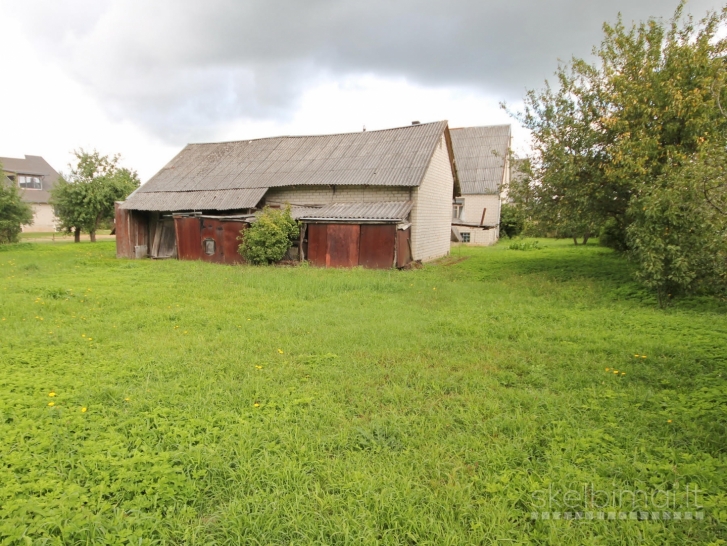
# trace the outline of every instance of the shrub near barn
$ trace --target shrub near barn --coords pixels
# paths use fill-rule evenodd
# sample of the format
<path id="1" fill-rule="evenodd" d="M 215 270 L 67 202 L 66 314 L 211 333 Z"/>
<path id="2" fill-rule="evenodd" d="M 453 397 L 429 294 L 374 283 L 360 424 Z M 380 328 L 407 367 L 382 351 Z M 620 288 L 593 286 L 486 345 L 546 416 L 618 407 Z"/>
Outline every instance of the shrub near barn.
<path id="1" fill-rule="evenodd" d="M 282 259 L 294 240 L 299 235 L 300 229 L 297 221 L 292 218 L 290 206 L 287 206 L 284 210 L 274 209 L 267 207 L 256 217 L 256 221 L 247 229 L 241 232 L 239 252 L 247 262 L 258 265 L 274 263 Z"/>

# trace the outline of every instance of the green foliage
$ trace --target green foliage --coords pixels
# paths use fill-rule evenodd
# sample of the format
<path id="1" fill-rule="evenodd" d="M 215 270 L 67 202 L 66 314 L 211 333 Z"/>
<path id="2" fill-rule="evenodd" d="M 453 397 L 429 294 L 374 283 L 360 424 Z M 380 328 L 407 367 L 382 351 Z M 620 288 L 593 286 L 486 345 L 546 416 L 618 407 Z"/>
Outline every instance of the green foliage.
<path id="1" fill-rule="evenodd" d="M 508 249 L 511 250 L 529 251 L 530 250 L 538 250 L 542 248 L 538 240 L 532 240 L 518 239 L 520 240 L 511 241 L 508 245 Z"/>
<path id="2" fill-rule="evenodd" d="M 18 188 L 7 179 L 0 165 L 0 244 L 14 243 L 18 242 L 18 237 L 22 230 L 22 225 L 27 225 L 32 223 L 33 219 L 33 212 L 29 204 L 23 202 L 19 193 Z"/>
<path id="3" fill-rule="evenodd" d="M 76 165 L 72 166 L 68 177 L 61 177 L 52 190 L 52 202 L 55 213 L 60 221 L 60 230 L 68 233 L 85 231 L 91 234 L 91 238 L 95 241 L 95 233 L 100 227 L 113 221 L 115 201 L 123 200 L 140 185 L 137 172 L 118 166 L 120 156 L 101 156 L 98 151 L 88 152 L 81 149 L 74 151 Z"/>
<path id="4" fill-rule="evenodd" d="M 500 232 L 510 238 L 516 237 L 521 234 L 525 226 L 525 217 L 522 209 L 512 204 L 507 203 L 503 203 L 501 208 L 500 221 Z"/>
<path id="5" fill-rule="evenodd" d="M 727 166 L 727 154 L 723 151 L 707 153 L 705 160 L 697 160 L 680 168 L 673 169 L 648 191 L 631 202 L 631 223 L 627 230 L 631 256 L 638 264 L 637 278 L 656 291 L 659 303 L 664 307 L 672 296 L 685 292 L 699 290 L 715 291 L 727 289 L 727 215 L 722 210 L 727 197 L 724 166 Z M 721 154 L 722 162 L 714 162 Z"/>
<path id="6" fill-rule="evenodd" d="M 299 234 L 299 226 L 297 221 L 292 218 L 290 207 L 288 206 L 283 210 L 266 207 L 257 215 L 256 220 L 249 228 L 241 232 L 239 251 L 245 260 L 255 265 L 274 263 L 282 259 L 294 240 Z"/>
<path id="7" fill-rule="evenodd" d="M 538 252 L 509 252 L 507 242 L 490 248 L 457 248 L 464 261 L 410 271 L 353 269 L 227 267 L 201 262 L 115 260 L 113 243 L 6 245 L 0 255 L 0 541 L 10 544 L 494 544 L 506 537 L 512 544 L 607 545 L 717 544 L 727 533 L 727 463 L 725 455 L 727 368 L 726 304 L 717 299 L 684 298 L 667 312 L 654 308 L 652 296 L 630 278 L 629 264 L 604 247 L 546 240 Z M 676 506 L 684 507 L 684 484 L 698 485 L 705 519 L 676 521 L 530 520 L 543 490 L 677 491 Z M 582 498 L 574 511 L 590 511 Z"/>
<path id="8" fill-rule="evenodd" d="M 576 58 L 556 72 L 558 86 L 527 92 L 524 112 L 516 117 L 532 132 L 534 145 L 528 189 L 533 194 L 527 209 L 539 222 L 559 235 L 602 234 L 602 243 L 623 251 L 632 242 L 639 241 L 639 250 L 632 254 L 637 260 L 646 259 L 640 268 L 645 283 L 648 275 L 672 279 L 681 287 L 699 277 L 695 272 L 657 273 L 654 258 L 657 247 L 673 247 L 667 236 L 658 241 L 654 238 L 666 233 L 656 225 L 649 227 L 643 224 L 658 217 L 638 215 L 645 199 L 663 203 L 683 191 L 677 187 L 679 176 L 671 174 L 718 151 L 727 139 L 727 120 L 720 106 L 726 96 L 727 73 L 724 69 L 727 41 L 721 31 L 727 22 L 727 10 L 712 12 L 696 24 L 690 16 L 683 16 L 683 2 L 669 23 L 654 19 L 627 28 L 620 18 L 615 25 L 604 24 L 604 41 L 593 51 L 599 63 L 591 64 Z M 670 232 L 670 236 L 686 240 L 692 237 L 688 223 L 680 222 L 671 229 L 688 230 L 683 233 Z M 701 260 L 696 255 L 676 268 L 680 269 Z M 685 245 L 677 253 L 684 256 L 697 246 Z M 663 281 L 648 281 L 647 285 L 654 287 Z M 630 228 L 631 222 L 640 222 L 638 227 Z M 708 246 L 720 245 L 716 238 Z M 699 200 L 699 196 L 692 191 L 692 199 Z M 695 211 L 703 206 L 694 202 Z M 636 230 L 644 235 L 635 237 Z"/>

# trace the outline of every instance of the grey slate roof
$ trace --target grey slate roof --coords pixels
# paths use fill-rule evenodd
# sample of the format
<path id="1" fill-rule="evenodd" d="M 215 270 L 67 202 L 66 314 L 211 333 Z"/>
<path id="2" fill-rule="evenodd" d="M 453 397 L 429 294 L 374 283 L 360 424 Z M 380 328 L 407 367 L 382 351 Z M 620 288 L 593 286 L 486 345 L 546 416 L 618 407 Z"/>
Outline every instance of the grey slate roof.
<path id="1" fill-rule="evenodd" d="M 509 125 L 490 126 L 450 129 L 452 141 L 462 195 L 471 194 L 499 194 L 505 169 L 506 158 L 510 144 L 511 129 Z"/>
<path id="2" fill-rule="evenodd" d="M 192 197 L 183 194 L 191 192 L 212 192 L 236 190 L 267 189 L 273 187 L 317 185 L 344 185 L 416 187 L 420 184 L 436 146 L 447 126 L 447 121 L 376 131 L 316 136 L 280 137 L 234 142 L 188 145 L 159 172 L 127 199 L 123 208 L 137 209 L 141 206 L 151 207 L 155 200 L 163 198 L 171 210 L 183 210 Z"/>
<path id="3" fill-rule="evenodd" d="M 402 221 L 406 219 L 413 206 L 412 201 L 402 202 L 381 202 L 359 203 L 334 203 L 319 208 L 307 207 L 300 207 L 292 209 L 292 215 L 298 220 L 334 220 L 395 221 Z"/>
<path id="4" fill-rule="evenodd" d="M 0 163 L 6 174 L 25 175 L 33 175 L 41 177 L 41 181 L 42 189 L 38 190 L 24 189 L 20 189 L 20 193 L 23 201 L 31 203 L 48 203 L 50 198 L 50 191 L 59 177 L 59 173 L 52 167 L 40 156 L 25 155 L 25 158 L 14 158 L 0 157 Z"/>
<path id="5" fill-rule="evenodd" d="M 256 207 L 266 192 L 266 188 L 255 188 L 251 189 L 242 189 L 175 192 L 138 192 L 121 204 L 121 208 L 145 211 L 168 211 L 172 212 L 194 210 L 198 211 L 207 210 L 236 210 Z"/>

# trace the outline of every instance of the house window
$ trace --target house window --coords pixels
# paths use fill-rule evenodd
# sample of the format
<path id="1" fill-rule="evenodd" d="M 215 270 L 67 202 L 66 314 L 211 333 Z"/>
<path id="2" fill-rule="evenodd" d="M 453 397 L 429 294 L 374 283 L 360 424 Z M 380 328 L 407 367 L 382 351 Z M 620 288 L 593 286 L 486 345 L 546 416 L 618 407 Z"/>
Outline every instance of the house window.
<path id="1" fill-rule="evenodd" d="M 41 178 L 37 176 L 19 175 L 18 178 L 18 184 L 20 188 L 27 189 L 34 189 L 38 190 L 42 189 Z"/>
<path id="2" fill-rule="evenodd" d="M 207 255 L 214 255 L 215 251 L 215 240 L 213 239 L 205 239 L 203 242 L 204 253 Z"/>
<path id="3" fill-rule="evenodd" d="M 455 219 L 461 219 L 464 205 L 464 199 L 454 199 L 453 205 L 452 218 Z"/>
<path id="4" fill-rule="evenodd" d="M 461 232 L 462 242 L 466 243 L 469 243 L 470 241 L 470 233 L 468 232 L 463 232 L 462 234 Z"/>

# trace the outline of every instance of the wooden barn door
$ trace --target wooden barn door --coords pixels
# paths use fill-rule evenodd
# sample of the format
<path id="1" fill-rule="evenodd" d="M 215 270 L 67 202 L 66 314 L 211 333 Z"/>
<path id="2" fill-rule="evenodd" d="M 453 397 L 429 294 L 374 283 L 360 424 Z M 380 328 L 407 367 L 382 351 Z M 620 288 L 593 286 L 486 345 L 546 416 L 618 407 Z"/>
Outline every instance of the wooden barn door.
<path id="1" fill-rule="evenodd" d="M 360 230 L 360 239 L 359 264 L 365 268 L 388 269 L 393 266 L 395 249 L 396 225 L 392 224 L 376 225 L 372 225 L 362 224 Z"/>
<path id="2" fill-rule="evenodd" d="M 359 259 L 360 225 L 356 224 L 328 224 L 327 235 L 326 267 L 354 267 L 358 265 Z"/>

